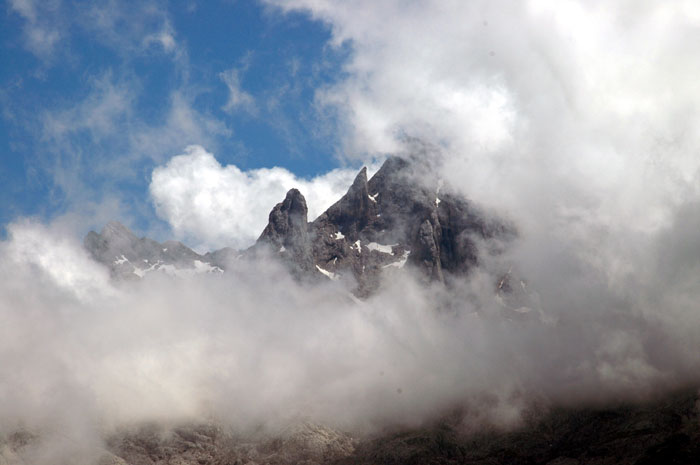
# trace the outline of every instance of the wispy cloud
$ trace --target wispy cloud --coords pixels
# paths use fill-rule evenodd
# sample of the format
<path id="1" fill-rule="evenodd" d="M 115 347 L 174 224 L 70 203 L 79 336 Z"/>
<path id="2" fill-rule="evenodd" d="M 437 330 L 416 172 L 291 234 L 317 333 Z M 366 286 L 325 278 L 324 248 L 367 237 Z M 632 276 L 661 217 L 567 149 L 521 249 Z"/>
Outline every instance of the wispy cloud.
<path id="1" fill-rule="evenodd" d="M 208 89 L 189 82 L 189 60 L 185 46 L 179 42 L 168 11 L 157 1 L 142 2 L 131 6 L 119 2 L 103 1 L 80 5 L 70 2 L 44 2 L 16 1 L 10 6 L 25 19 L 25 28 L 43 26 L 44 17 L 72 47 L 47 49 L 42 56 L 44 72 L 56 73 L 58 68 L 72 69 L 88 58 L 71 41 L 83 33 L 95 39 L 93 45 L 112 58 L 76 77 L 77 84 L 59 92 L 59 96 L 42 101 L 39 107 L 32 108 L 21 94 L 3 91 L 3 105 L 6 121 L 11 121 L 25 137 L 31 147 L 25 163 L 40 176 L 51 192 L 52 209 L 58 214 L 95 209 L 95 203 L 104 205 L 105 211 L 124 211 L 114 206 L 131 204 L 137 215 L 148 214 L 149 204 L 126 197 L 136 193 L 117 187 L 146 175 L 150 168 L 190 144 L 199 143 L 215 148 L 217 139 L 232 133 L 222 121 L 194 104 L 197 97 Z M 155 78 L 139 73 L 140 60 L 158 54 L 163 72 L 171 73 L 165 82 L 158 82 L 158 97 L 150 95 Z M 160 100 L 154 111 L 144 114 L 144 104 L 155 98 Z M 135 188 L 143 193 L 148 187 L 143 183 Z M 60 53 L 63 61 L 55 61 Z"/>
<path id="2" fill-rule="evenodd" d="M 23 29 L 25 42 L 24 45 L 27 49 L 39 57 L 48 60 L 51 56 L 57 43 L 61 40 L 63 35 L 60 29 L 62 25 L 63 19 L 59 12 L 61 5 L 61 0 L 54 0 L 38 2 L 34 0 L 10 0 L 10 8 L 24 19 L 25 24 Z"/>
<path id="3" fill-rule="evenodd" d="M 252 95 L 241 88 L 241 70 L 234 68 L 220 73 L 219 76 L 226 85 L 229 93 L 227 102 L 222 108 L 225 112 L 244 111 L 254 115 L 258 112 L 255 101 Z"/>

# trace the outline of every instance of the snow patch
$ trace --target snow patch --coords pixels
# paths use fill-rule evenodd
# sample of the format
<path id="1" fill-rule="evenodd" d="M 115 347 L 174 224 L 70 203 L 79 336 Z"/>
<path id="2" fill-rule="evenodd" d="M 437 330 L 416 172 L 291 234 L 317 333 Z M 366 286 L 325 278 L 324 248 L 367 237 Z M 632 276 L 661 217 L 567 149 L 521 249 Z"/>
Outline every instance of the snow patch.
<path id="1" fill-rule="evenodd" d="M 368 194 L 369 199 L 373 202 L 375 203 L 377 202 L 376 197 L 380 194 L 378 193 L 373 194 L 375 195 L 370 195 Z"/>
<path id="2" fill-rule="evenodd" d="M 114 264 L 119 265 L 130 261 L 122 254 L 121 257 L 117 257 L 117 260 L 114 261 Z"/>
<path id="3" fill-rule="evenodd" d="M 357 240 L 353 245 L 353 247 L 359 252 L 357 253 L 361 253 L 361 244 L 360 240 Z"/>
<path id="4" fill-rule="evenodd" d="M 318 270 L 320 272 L 330 279 L 333 280 L 337 280 L 339 279 L 338 275 L 332 272 L 326 270 L 317 265 L 316 266 L 316 267 Z"/>
<path id="5" fill-rule="evenodd" d="M 386 245 L 380 244 L 374 242 L 370 242 L 370 243 L 366 245 L 369 250 L 376 250 L 382 253 L 391 254 L 389 255 L 394 255 L 393 250 L 392 250 L 394 246 L 399 244 L 390 245 Z"/>
<path id="6" fill-rule="evenodd" d="M 145 269 L 134 267 L 133 273 L 142 279 L 147 274 L 154 271 L 160 271 L 172 276 L 182 277 L 205 273 L 221 273 L 225 272 L 221 268 L 199 260 L 194 260 L 193 262 L 194 268 L 178 268 L 171 264 L 165 264 L 160 260 Z"/>
<path id="7" fill-rule="evenodd" d="M 278 252 L 278 253 L 282 253 L 286 251 L 286 248 L 283 246 L 281 246 Z"/>
<path id="8" fill-rule="evenodd" d="M 410 254 L 410 250 L 406 250 L 402 256 L 399 260 L 383 266 L 383 268 L 387 268 L 391 267 L 402 268 L 404 267 Z"/>
<path id="9" fill-rule="evenodd" d="M 334 237 L 336 240 L 340 240 L 346 237 L 340 232 L 336 232 L 334 236 Z"/>

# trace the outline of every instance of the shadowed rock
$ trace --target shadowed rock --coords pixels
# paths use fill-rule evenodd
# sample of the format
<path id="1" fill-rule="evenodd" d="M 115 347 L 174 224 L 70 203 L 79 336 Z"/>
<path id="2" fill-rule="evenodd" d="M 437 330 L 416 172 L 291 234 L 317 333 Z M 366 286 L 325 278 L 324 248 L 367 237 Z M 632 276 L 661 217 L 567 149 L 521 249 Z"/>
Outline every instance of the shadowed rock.
<path id="1" fill-rule="evenodd" d="M 309 238 L 307 217 L 308 211 L 305 199 L 297 189 L 290 189 L 283 201 L 277 204 L 269 214 L 269 222 L 257 241 L 255 248 L 268 247 L 270 252 L 278 256 L 292 265 L 292 270 L 304 274 L 313 272 L 314 264 L 311 252 L 311 243 Z"/>

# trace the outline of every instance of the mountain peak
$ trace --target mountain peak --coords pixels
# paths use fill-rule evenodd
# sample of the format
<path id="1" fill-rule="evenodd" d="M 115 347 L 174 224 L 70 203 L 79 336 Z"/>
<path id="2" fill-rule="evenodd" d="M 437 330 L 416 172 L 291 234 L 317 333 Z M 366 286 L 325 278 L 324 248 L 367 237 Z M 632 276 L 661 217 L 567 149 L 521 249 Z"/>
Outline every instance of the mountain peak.
<path id="1" fill-rule="evenodd" d="M 298 189 L 293 188 L 288 191 L 284 200 L 276 205 L 270 213 L 268 223 L 252 249 L 257 250 L 266 246 L 272 254 L 291 262 L 299 270 L 303 273 L 311 272 L 314 268 L 308 231 L 308 210 L 305 198 Z"/>
<path id="2" fill-rule="evenodd" d="M 127 240 L 135 239 L 136 235 L 128 228 L 121 223 L 117 221 L 110 221 L 101 229 L 100 235 L 106 238 L 113 238 L 111 239 L 121 238 Z"/>
<path id="3" fill-rule="evenodd" d="M 308 227 L 307 217 L 308 211 L 306 200 L 299 190 L 293 188 L 288 191 L 283 201 L 277 204 L 269 214 L 269 222 L 259 238 L 257 242 L 268 242 L 280 247 L 291 245 L 306 236 Z"/>
<path id="4" fill-rule="evenodd" d="M 367 168 L 364 166 L 356 176 L 349 190 L 350 191 L 359 190 L 357 189 L 362 189 L 366 187 L 367 181 Z"/>
<path id="5" fill-rule="evenodd" d="M 359 231 L 363 229 L 375 219 L 377 215 L 376 200 L 370 194 L 368 189 L 367 172 L 367 168 L 363 167 L 358 174 L 347 192 L 339 201 L 334 204 L 315 221 L 314 224 L 332 223 L 336 226 L 338 231 L 349 238 L 356 239 Z"/>

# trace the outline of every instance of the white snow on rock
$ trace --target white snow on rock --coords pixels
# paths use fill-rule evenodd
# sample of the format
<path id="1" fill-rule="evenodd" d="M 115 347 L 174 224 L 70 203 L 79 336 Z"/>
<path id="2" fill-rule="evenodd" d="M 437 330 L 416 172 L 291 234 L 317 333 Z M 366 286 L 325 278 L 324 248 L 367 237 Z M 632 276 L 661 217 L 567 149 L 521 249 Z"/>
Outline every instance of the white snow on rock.
<path id="1" fill-rule="evenodd" d="M 383 253 L 394 255 L 392 248 L 396 245 L 399 245 L 397 244 L 391 245 L 387 245 L 379 244 L 374 242 L 370 242 L 370 243 L 366 245 L 369 250 L 375 250 L 380 252 Z"/>
<path id="2" fill-rule="evenodd" d="M 278 252 L 278 253 L 282 253 L 286 251 L 286 248 L 283 246 L 281 246 Z"/>
<path id="3" fill-rule="evenodd" d="M 165 264 L 161 261 L 157 261 L 156 263 L 145 269 L 134 267 L 133 273 L 141 278 L 142 278 L 147 274 L 154 271 L 160 271 L 172 276 L 182 277 L 205 273 L 224 273 L 223 269 L 195 259 L 193 262 L 194 268 L 178 268 L 171 264 Z"/>
<path id="4" fill-rule="evenodd" d="M 336 240 L 340 240 L 344 238 L 345 236 L 340 232 L 336 232 L 334 236 L 334 237 Z"/>
<path id="5" fill-rule="evenodd" d="M 338 275 L 332 272 L 326 270 L 317 265 L 316 266 L 317 270 L 332 280 L 336 280 L 339 279 Z"/>
<path id="6" fill-rule="evenodd" d="M 402 268 L 404 267 L 410 254 L 410 250 L 406 250 L 402 256 L 399 260 L 383 266 L 383 268 L 387 268 L 391 267 Z"/>
<path id="7" fill-rule="evenodd" d="M 354 247 L 358 252 L 359 253 L 361 253 L 361 244 L 360 240 L 357 240 L 353 245 Z"/>
<path id="8" fill-rule="evenodd" d="M 114 261 L 114 264 L 119 265 L 130 261 L 122 254 L 121 257 L 117 257 L 117 260 Z"/>
<path id="9" fill-rule="evenodd" d="M 373 194 L 375 195 L 370 195 L 368 194 L 369 199 L 373 202 L 375 203 L 377 202 L 376 197 L 380 194 L 378 193 Z"/>

